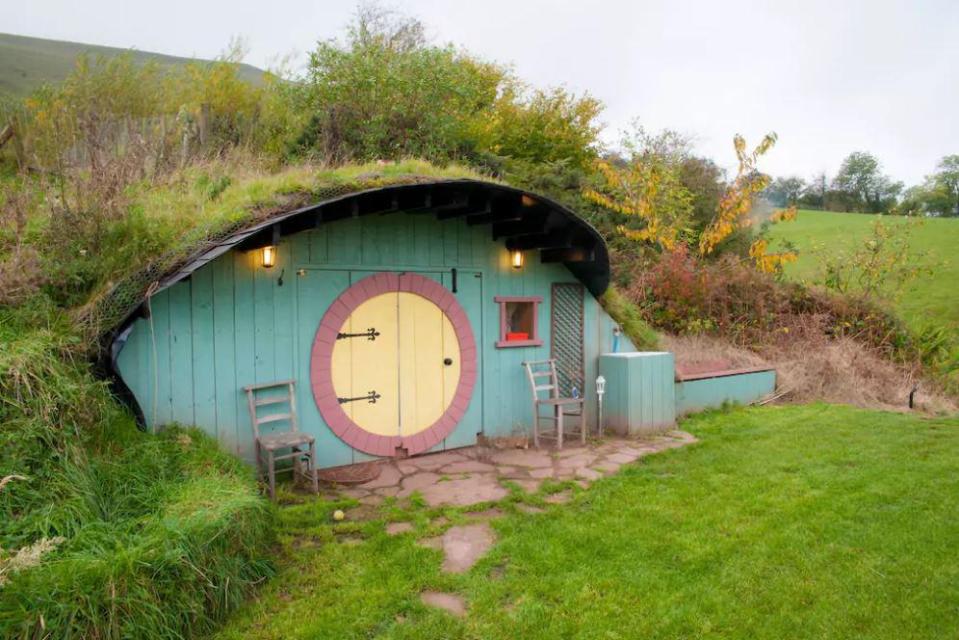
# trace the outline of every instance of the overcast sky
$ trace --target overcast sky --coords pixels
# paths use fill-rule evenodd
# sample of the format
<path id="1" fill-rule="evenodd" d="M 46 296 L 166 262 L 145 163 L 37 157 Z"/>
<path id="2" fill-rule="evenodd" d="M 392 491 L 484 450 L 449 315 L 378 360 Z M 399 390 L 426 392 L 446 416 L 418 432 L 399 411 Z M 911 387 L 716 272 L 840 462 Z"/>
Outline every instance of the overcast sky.
<path id="1" fill-rule="evenodd" d="M 859 149 L 877 154 L 888 173 L 910 185 L 932 170 L 941 155 L 959 153 L 959 0 L 867 1 L 649 1 L 442 0 L 399 0 L 387 4 L 422 19 L 436 43 L 452 42 L 486 58 L 512 65 L 521 77 L 538 86 L 561 85 L 578 92 L 588 91 L 605 103 L 606 138 L 612 140 L 635 117 L 650 129 L 673 128 L 695 136 L 698 151 L 729 167 L 733 161 L 731 137 L 739 131 L 752 143 L 767 131 L 776 131 L 781 139 L 760 167 L 774 175 L 797 174 L 806 177 L 823 170 L 833 174 L 847 153 Z M 213 57 L 222 51 L 232 36 L 243 36 L 251 47 L 247 62 L 264 67 L 279 55 L 298 51 L 301 62 L 316 41 L 340 35 L 356 6 L 354 1 L 312 0 L 167 0 L 147 3 L 134 0 L 33 0 L 3 3 L 0 31 L 199 57 Z"/>

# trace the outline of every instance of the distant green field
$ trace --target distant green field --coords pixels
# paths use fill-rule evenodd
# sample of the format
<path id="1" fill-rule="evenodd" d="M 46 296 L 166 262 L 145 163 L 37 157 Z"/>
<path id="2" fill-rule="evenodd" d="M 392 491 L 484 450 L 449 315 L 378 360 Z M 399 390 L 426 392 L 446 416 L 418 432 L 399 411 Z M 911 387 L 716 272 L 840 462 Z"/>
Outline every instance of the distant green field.
<path id="1" fill-rule="evenodd" d="M 129 53 L 139 65 L 150 61 L 169 66 L 184 64 L 197 61 L 189 58 L 139 51 L 56 40 L 52 40 L 0 33 L 0 94 L 23 96 L 42 84 L 60 82 L 73 70 L 77 56 L 84 53 L 94 56 L 104 56 L 109 57 Z M 253 66 L 243 64 L 240 70 L 240 76 L 252 82 L 260 82 L 263 71 Z"/>
<path id="2" fill-rule="evenodd" d="M 959 334 L 959 218 L 925 219 L 922 226 L 912 234 L 912 247 L 923 255 L 928 264 L 939 264 L 933 277 L 924 276 L 908 285 L 897 305 L 898 310 L 905 320 L 916 327 L 930 322 L 943 323 Z M 822 276 L 821 259 L 822 251 L 852 251 L 856 243 L 861 243 L 868 237 L 877 215 L 800 210 L 796 221 L 776 225 L 771 229 L 772 247 L 781 246 L 778 241 L 785 239 L 794 243 L 800 250 L 799 262 L 787 266 L 786 273 L 789 278 L 811 282 Z M 891 224 L 904 224 L 906 219 L 887 215 L 884 219 Z"/>

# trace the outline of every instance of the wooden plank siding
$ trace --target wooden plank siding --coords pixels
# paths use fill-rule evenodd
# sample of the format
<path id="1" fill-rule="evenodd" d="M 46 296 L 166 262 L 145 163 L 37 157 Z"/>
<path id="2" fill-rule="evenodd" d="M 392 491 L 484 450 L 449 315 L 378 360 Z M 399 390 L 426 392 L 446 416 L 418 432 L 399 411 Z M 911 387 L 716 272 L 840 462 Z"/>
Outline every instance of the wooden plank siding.
<path id="1" fill-rule="evenodd" d="M 551 284 L 576 280 L 562 264 L 541 264 L 537 252 L 528 252 L 523 269 L 512 269 L 504 243 L 492 240 L 489 226 L 468 226 L 463 219 L 437 221 L 432 214 L 397 213 L 337 221 L 281 239 L 274 268 L 260 268 L 258 252 L 229 252 L 196 271 L 191 278 L 153 296 L 151 319 L 138 319 L 118 359 L 119 370 L 140 403 L 150 428 L 172 423 L 195 424 L 216 437 L 228 451 L 252 460 L 252 432 L 242 386 L 288 378 L 297 379 L 297 405 L 303 429 L 317 436 L 318 465 L 326 467 L 370 459 L 343 443 L 325 426 L 314 403 L 309 379 L 310 351 L 315 331 L 328 306 L 352 283 L 366 274 L 382 271 L 416 271 L 452 289 L 452 268 L 458 268 L 457 295 L 469 318 L 479 347 L 480 376 L 466 416 L 491 437 L 528 430 L 531 419 L 530 394 L 521 365 L 524 360 L 549 358 L 550 347 Z M 496 296 L 542 296 L 537 319 L 543 346 L 498 349 L 499 308 L 492 299 Z M 612 322 L 587 292 L 584 306 L 588 421 L 594 421 L 595 404 L 591 385 L 596 375 L 598 354 L 611 348 Z M 436 448 L 461 446 L 469 441 L 458 431 Z M 624 338 L 619 350 L 632 349 Z M 157 357 L 153 359 L 154 337 Z"/>

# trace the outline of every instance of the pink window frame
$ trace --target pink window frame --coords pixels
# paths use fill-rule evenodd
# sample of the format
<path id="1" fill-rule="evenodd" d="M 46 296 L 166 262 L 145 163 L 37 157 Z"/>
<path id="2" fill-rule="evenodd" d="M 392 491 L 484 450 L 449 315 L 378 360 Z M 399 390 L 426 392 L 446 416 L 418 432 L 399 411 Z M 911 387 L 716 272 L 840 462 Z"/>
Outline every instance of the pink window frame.
<path id="1" fill-rule="evenodd" d="M 540 296 L 495 296 L 494 300 L 499 306 L 499 339 L 495 344 L 496 348 L 538 347 L 543 344 L 539 334 L 539 306 L 544 299 Z M 533 327 L 531 339 L 510 341 L 506 340 L 507 327 L 506 316 L 506 304 L 511 302 L 524 302 L 533 304 Z"/>

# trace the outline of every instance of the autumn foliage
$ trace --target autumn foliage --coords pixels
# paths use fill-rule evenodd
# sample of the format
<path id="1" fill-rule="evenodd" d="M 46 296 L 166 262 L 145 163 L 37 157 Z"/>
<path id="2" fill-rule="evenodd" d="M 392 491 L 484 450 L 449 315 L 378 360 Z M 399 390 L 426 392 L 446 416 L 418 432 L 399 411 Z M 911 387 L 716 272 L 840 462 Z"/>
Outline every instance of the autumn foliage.
<path id="1" fill-rule="evenodd" d="M 617 232 L 631 240 L 652 245 L 668 252 L 675 251 L 680 244 L 689 244 L 697 247 L 698 255 L 704 258 L 715 253 L 720 246 L 737 231 L 753 226 L 752 214 L 755 197 L 769 184 L 769 177 L 758 170 L 758 160 L 774 146 L 777 136 L 770 132 L 751 152 L 747 152 L 746 140 L 737 134 L 733 141 L 738 164 L 737 176 L 726 185 L 712 218 L 699 232 L 692 227 L 693 195 L 682 181 L 682 164 L 669 147 L 659 143 L 662 139 L 646 138 L 647 146 L 639 152 L 632 148 L 630 158 L 616 162 L 606 159 L 598 160 L 594 166 L 601 179 L 599 186 L 584 188 L 583 195 L 587 201 L 632 219 L 636 225 L 617 225 Z M 768 253 L 766 240 L 758 236 L 749 247 L 748 256 L 758 270 L 768 273 L 776 273 L 797 257 L 793 252 Z M 768 222 L 775 223 L 795 219 L 797 209 L 793 208 L 773 213 Z"/>

